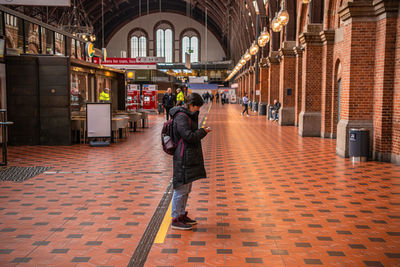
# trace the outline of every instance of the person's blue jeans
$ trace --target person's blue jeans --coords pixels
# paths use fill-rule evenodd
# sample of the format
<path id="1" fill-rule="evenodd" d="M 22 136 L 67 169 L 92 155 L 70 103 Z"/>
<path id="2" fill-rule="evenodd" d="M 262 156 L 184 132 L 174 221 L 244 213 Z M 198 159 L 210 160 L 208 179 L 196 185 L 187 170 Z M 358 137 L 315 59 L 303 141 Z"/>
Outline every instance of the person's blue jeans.
<path id="1" fill-rule="evenodd" d="M 191 192 L 192 184 L 193 183 L 190 183 L 183 185 L 175 189 L 174 190 L 172 201 L 171 214 L 172 218 L 176 218 L 182 215 L 184 215 L 189 194 Z"/>

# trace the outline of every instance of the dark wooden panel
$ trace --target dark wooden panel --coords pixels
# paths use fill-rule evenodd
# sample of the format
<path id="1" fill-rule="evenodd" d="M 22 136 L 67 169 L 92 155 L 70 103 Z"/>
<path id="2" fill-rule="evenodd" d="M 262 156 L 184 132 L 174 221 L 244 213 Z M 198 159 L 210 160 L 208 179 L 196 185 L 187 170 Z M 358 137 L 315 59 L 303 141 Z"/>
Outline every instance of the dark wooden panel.
<path id="1" fill-rule="evenodd" d="M 43 145 L 70 145 L 71 143 L 70 101 L 70 68 L 69 59 L 65 57 L 39 57 L 39 79 L 40 101 L 40 125 L 41 130 L 40 143 Z"/>
<path id="2" fill-rule="evenodd" d="M 7 57 L 6 61 L 7 75 L 7 98 L 8 120 L 14 122 L 13 126 L 9 128 L 9 141 L 10 145 L 37 145 L 40 143 L 39 110 L 39 105 L 38 76 L 37 59 L 33 57 L 17 56 L 19 57 Z"/>

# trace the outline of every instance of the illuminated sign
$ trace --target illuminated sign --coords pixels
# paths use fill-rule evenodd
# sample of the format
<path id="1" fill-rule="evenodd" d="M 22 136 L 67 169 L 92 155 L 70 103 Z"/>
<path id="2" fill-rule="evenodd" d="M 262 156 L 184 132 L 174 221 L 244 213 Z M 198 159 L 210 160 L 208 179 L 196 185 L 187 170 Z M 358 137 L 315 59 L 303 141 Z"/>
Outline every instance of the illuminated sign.
<path id="1" fill-rule="evenodd" d="M 92 43 L 88 42 L 87 44 L 86 42 L 85 52 L 86 50 L 86 55 L 91 58 L 91 56 L 92 58 L 95 52 L 94 47 L 94 45 Z"/>

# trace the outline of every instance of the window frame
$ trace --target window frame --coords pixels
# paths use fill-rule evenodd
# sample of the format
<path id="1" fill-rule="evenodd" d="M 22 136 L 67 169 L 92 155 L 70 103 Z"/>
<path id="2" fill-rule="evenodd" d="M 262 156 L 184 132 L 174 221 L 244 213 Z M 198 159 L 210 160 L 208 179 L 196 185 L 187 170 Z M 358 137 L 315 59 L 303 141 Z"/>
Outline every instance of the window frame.
<path id="1" fill-rule="evenodd" d="M 191 46 L 192 39 L 193 37 L 197 37 L 198 46 L 197 61 L 198 62 L 190 62 L 193 63 L 200 63 L 201 61 L 201 36 L 199 32 L 196 29 L 192 28 L 186 28 L 181 32 L 179 40 L 180 44 L 180 60 L 179 62 L 183 63 L 184 59 L 183 58 L 183 38 L 188 37 L 189 39 L 189 46 Z"/>
<path id="2" fill-rule="evenodd" d="M 158 51 L 158 40 L 157 31 L 162 30 L 164 34 L 164 52 L 165 62 L 168 63 L 174 63 L 176 58 L 175 53 L 175 29 L 172 23 L 166 20 L 161 20 L 155 24 L 153 31 L 154 37 L 153 48 L 154 54 L 157 58 L 159 56 Z M 165 45 L 166 41 L 165 38 L 166 34 L 165 34 L 167 30 L 171 30 L 171 58 L 168 62 L 167 57 L 165 57 L 167 51 L 166 50 L 167 46 Z"/>
<path id="3" fill-rule="evenodd" d="M 134 58 L 132 52 L 133 52 L 132 45 L 132 38 L 137 37 L 138 44 L 137 51 L 138 57 L 141 57 L 141 52 L 142 52 L 140 48 L 140 38 L 144 37 L 146 41 L 145 42 L 146 47 L 144 51 L 145 51 L 145 57 L 148 57 L 149 55 L 149 38 L 147 33 L 144 29 L 140 28 L 134 28 L 128 33 L 127 44 L 128 51 L 127 52 L 127 57 L 130 58 Z"/>

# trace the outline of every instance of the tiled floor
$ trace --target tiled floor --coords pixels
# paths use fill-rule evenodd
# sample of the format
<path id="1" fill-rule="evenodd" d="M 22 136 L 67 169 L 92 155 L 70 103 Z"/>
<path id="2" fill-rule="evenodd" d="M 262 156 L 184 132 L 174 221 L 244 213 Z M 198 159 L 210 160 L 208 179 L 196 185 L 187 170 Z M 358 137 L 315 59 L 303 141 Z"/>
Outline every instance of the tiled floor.
<path id="1" fill-rule="evenodd" d="M 153 244 L 146 266 L 389 266 L 400 266 L 400 167 L 387 163 L 373 162 L 354 164 L 335 155 L 335 140 L 298 137 L 296 127 L 281 127 L 260 116 L 241 117 L 239 105 L 214 105 L 207 117 L 207 124 L 215 130 L 203 140 L 203 149 L 209 178 L 195 183 L 189 202 L 189 215 L 200 222 L 195 230 L 186 232 L 169 229 L 164 244 Z M 159 138 L 162 116 L 152 116 L 149 128 L 130 135 L 129 140 L 104 148 L 91 148 L 86 145 L 77 145 L 69 147 L 10 147 L 10 166 L 49 166 L 53 169 L 23 183 L 0 182 L 0 266 L 126 266 L 134 251 L 169 182 L 171 175 L 171 157 L 162 153 Z"/>

